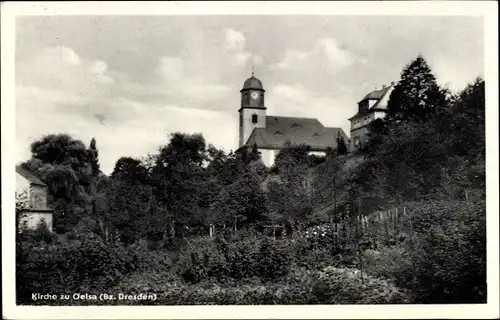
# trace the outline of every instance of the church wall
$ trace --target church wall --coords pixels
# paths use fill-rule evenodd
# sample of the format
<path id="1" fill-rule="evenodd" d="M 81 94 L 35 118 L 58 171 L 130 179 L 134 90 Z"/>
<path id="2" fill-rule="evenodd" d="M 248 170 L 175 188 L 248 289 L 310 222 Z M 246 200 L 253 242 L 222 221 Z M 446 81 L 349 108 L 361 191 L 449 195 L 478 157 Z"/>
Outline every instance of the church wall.
<path id="1" fill-rule="evenodd" d="M 240 131 L 239 147 L 243 146 L 247 141 L 254 129 L 255 128 L 266 128 L 266 110 L 262 109 L 250 109 L 244 108 L 240 110 Z M 257 123 L 254 124 L 252 121 L 252 117 L 253 113 L 257 115 Z"/>
<path id="2" fill-rule="evenodd" d="M 261 158 L 263 162 L 266 167 L 271 167 L 274 163 L 275 157 L 278 152 L 278 150 L 268 149 L 258 149 L 258 150 L 261 154 Z"/>

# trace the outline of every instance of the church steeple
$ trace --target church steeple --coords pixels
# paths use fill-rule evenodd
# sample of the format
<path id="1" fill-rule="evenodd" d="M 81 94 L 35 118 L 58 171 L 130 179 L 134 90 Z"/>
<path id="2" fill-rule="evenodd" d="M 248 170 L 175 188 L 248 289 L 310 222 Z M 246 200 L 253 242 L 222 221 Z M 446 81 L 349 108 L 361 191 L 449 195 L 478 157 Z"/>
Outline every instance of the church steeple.
<path id="1" fill-rule="evenodd" d="M 252 72 L 252 76 L 245 81 L 241 90 L 240 89 L 241 95 L 241 108 L 256 108 L 265 109 L 264 100 L 264 95 L 265 91 L 263 87 L 262 82 L 254 76 L 254 72 Z"/>
<path id="2" fill-rule="evenodd" d="M 252 76 L 244 81 L 243 87 L 240 91 L 241 95 L 241 102 L 239 111 L 240 115 L 240 134 L 239 143 L 240 147 L 244 145 L 248 139 L 254 128 L 261 128 L 266 126 L 266 108 L 264 104 L 264 97 L 265 91 L 261 81 L 254 76 L 254 71 L 252 65 Z"/>

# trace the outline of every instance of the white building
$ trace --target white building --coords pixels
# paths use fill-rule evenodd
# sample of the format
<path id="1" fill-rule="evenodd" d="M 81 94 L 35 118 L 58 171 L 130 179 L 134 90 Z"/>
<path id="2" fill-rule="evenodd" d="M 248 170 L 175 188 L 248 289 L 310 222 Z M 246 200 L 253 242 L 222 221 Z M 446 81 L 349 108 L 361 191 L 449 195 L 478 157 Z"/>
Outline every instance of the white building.
<path id="1" fill-rule="evenodd" d="M 16 166 L 16 196 L 21 197 L 22 215 L 20 222 L 21 225 L 25 224 L 28 229 L 36 229 L 39 224 L 43 219 L 51 232 L 53 229 L 53 210 L 47 207 L 47 203 L 48 189 L 47 185 L 32 173 L 20 166 Z"/>
<path id="2" fill-rule="evenodd" d="M 394 88 L 395 83 L 391 82 L 389 86 L 384 86 L 379 90 L 375 90 L 367 94 L 362 100 L 358 102 L 358 112 L 353 117 L 349 118 L 351 123 L 350 138 L 351 136 L 349 150 L 354 151 L 361 149 L 366 141 L 368 130 L 368 125 L 376 119 L 385 117 L 387 113 L 387 107 L 390 95 Z"/>
<path id="3" fill-rule="evenodd" d="M 294 145 L 308 145 L 311 150 L 311 154 L 321 155 L 325 155 L 328 148 L 335 149 L 337 146 L 337 138 L 342 136 L 347 147 L 350 141 L 341 128 L 325 127 L 316 118 L 306 118 L 275 116 L 267 115 L 266 108 L 264 103 L 265 91 L 260 80 L 253 75 L 245 81 L 241 93 L 241 105 L 239 111 L 239 147 L 247 146 L 251 147 L 256 146 L 261 154 L 263 162 L 268 167 L 273 165 L 275 157 L 281 148 L 282 150 L 287 144 Z"/>

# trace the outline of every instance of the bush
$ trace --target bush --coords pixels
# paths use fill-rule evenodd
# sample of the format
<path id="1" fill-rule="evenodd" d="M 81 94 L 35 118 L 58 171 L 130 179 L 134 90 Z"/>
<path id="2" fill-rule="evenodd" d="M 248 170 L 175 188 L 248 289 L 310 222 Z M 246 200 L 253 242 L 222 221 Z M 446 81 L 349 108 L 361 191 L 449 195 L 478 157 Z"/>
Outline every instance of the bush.
<path id="1" fill-rule="evenodd" d="M 17 302 L 23 304 L 47 303 L 43 301 L 33 302 L 30 294 L 36 292 L 41 293 L 59 294 L 71 292 L 87 292 L 91 290 L 98 290 L 102 292 L 122 279 L 124 275 L 135 269 L 133 254 L 118 246 L 107 244 L 100 238 L 93 234 L 82 234 L 79 239 L 64 243 L 54 242 L 50 244 L 38 243 L 27 237 L 19 237 L 17 244 L 16 262 Z"/>
<path id="2" fill-rule="evenodd" d="M 261 242 L 256 261 L 257 265 L 258 275 L 266 279 L 273 279 L 284 276 L 288 273 L 293 257 L 292 247 L 288 243 L 287 241 L 283 242 L 276 242 L 268 238 L 264 238 Z"/>
<path id="3" fill-rule="evenodd" d="M 286 242 L 275 242 L 266 238 L 251 238 L 228 241 L 223 238 L 218 238 L 214 240 L 203 238 L 192 242 L 183 249 L 179 255 L 176 268 L 181 276 L 187 281 L 191 283 L 196 283 L 208 277 L 212 278 L 216 278 L 223 282 L 226 278 L 241 279 L 247 279 L 255 277 L 261 277 L 267 279 L 273 279 L 286 275 L 292 262 L 293 254 L 291 246 Z"/>
<path id="4" fill-rule="evenodd" d="M 322 271 L 318 273 L 312 288 L 313 293 L 319 303 L 332 304 L 385 304 L 408 303 L 409 301 L 406 295 L 399 289 L 387 281 L 369 276 L 355 269 L 327 267 Z"/>
<path id="5" fill-rule="evenodd" d="M 370 275 L 380 278 L 390 279 L 396 281 L 396 284 L 400 286 L 407 286 L 407 284 L 411 282 L 412 269 L 412 263 L 410 253 L 400 246 L 395 247 L 391 246 L 392 247 L 382 247 L 377 250 L 368 250 L 364 251 L 362 256 L 363 262 L 363 269 Z"/>
<path id="6" fill-rule="evenodd" d="M 485 205 L 484 201 L 473 203 L 466 203 L 462 201 L 442 201 L 438 202 L 420 202 L 408 204 L 407 209 L 408 215 L 404 218 L 400 235 L 404 235 L 396 246 L 382 246 L 376 250 L 366 250 L 363 255 L 364 263 L 364 268 L 370 275 L 392 279 L 399 286 L 408 289 L 419 303 L 480 303 L 486 301 L 486 228 Z"/>
<path id="7" fill-rule="evenodd" d="M 141 244 L 137 243 L 128 247 L 126 251 L 129 256 L 131 255 L 136 270 L 140 272 L 146 271 L 157 272 L 165 272 L 171 270 L 173 265 L 171 256 L 169 252 L 165 250 L 151 250 L 147 248 L 147 244 Z"/>
<path id="8" fill-rule="evenodd" d="M 486 303 L 486 210 L 485 201 L 469 204 L 462 202 L 441 202 L 415 208 L 411 217 L 413 223 L 415 234 L 410 240 L 405 243 L 405 248 L 410 254 L 411 262 L 414 267 L 413 274 L 413 281 L 411 287 L 422 303 Z"/>
<path id="9" fill-rule="evenodd" d="M 181 251 L 178 258 L 176 268 L 182 277 L 187 281 L 191 283 L 196 283 L 207 277 L 214 277 L 221 278 L 227 275 L 228 271 L 228 267 L 224 255 L 220 252 L 216 243 L 210 239 L 202 238 L 188 243 Z"/>

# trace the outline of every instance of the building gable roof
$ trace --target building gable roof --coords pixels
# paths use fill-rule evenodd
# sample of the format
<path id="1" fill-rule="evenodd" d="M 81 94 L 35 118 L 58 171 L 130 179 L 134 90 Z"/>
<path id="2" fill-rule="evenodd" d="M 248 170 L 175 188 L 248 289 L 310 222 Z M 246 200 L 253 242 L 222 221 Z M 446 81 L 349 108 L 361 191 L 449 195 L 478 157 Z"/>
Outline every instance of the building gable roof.
<path id="1" fill-rule="evenodd" d="M 336 148 L 337 144 L 336 140 L 339 135 L 343 136 L 347 145 L 347 137 L 341 128 L 324 127 L 317 119 L 309 118 L 283 117 L 279 116 L 266 116 L 266 128 L 255 128 L 245 145 L 251 146 L 255 145 L 259 148 L 268 149 L 282 149 L 288 142 L 292 145 L 309 145 L 312 151 L 326 151 L 327 148 Z"/>
<path id="2" fill-rule="evenodd" d="M 360 116 L 364 116 L 374 111 L 387 111 L 387 104 L 381 104 L 382 100 L 387 102 L 390 93 L 394 87 L 394 83 L 380 90 L 375 90 L 366 95 L 358 104 L 364 101 L 369 100 L 377 100 L 375 104 L 367 110 L 363 110 L 360 108 L 358 108 L 358 112 L 353 116 L 348 119 L 349 120 L 353 119 Z"/>
<path id="3" fill-rule="evenodd" d="M 379 90 L 375 90 L 367 94 L 360 102 L 367 100 L 378 100 L 382 99 L 389 90 L 391 86 L 387 86 Z"/>
<path id="4" fill-rule="evenodd" d="M 47 185 L 40 180 L 37 176 L 28 170 L 24 168 L 19 165 L 17 165 L 16 168 L 16 173 L 17 173 L 26 179 L 31 183 L 29 184 L 33 184 L 46 187 Z"/>

